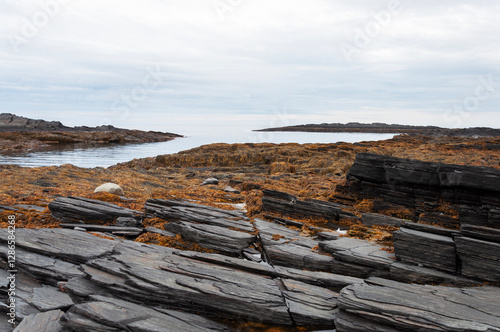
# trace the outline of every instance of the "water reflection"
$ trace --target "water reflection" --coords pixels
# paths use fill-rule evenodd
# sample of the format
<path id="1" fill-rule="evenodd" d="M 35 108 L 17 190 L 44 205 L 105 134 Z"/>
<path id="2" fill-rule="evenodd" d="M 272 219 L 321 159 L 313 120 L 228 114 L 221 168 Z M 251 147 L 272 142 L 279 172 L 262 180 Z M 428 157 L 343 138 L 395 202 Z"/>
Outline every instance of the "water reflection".
<path id="1" fill-rule="evenodd" d="M 70 164 L 81 167 L 107 167 L 121 162 L 125 162 L 137 158 L 153 157 L 162 154 L 170 154 L 200 146 L 205 144 L 218 143 L 260 143 L 264 142 L 277 143 L 334 143 L 340 141 L 350 143 L 365 141 L 383 140 L 392 138 L 395 134 L 347 133 L 313 133 L 291 132 L 257 132 L 245 131 L 236 135 L 215 135 L 207 136 L 195 135 L 166 142 L 135 144 L 121 144 L 99 145 L 88 147 L 63 146 L 56 149 L 34 152 L 13 153 L 0 156 L 0 164 L 13 164 L 30 167 L 47 166 Z"/>

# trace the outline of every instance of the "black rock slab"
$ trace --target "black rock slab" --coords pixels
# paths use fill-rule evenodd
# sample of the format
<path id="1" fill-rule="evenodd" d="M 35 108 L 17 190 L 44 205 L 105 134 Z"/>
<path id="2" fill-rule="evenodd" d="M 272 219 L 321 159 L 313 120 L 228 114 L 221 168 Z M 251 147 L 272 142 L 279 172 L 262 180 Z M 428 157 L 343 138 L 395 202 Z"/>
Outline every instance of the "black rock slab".
<path id="1" fill-rule="evenodd" d="M 156 200 L 148 200 L 145 205 L 145 209 L 147 213 L 157 216 L 168 221 L 176 220 L 193 222 L 227 228 L 238 229 L 248 232 L 253 232 L 254 230 L 252 225 L 248 220 L 244 213 L 237 211 L 232 211 L 209 207 L 188 202 L 180 201 Z"/>
<path id="2" fill-rule="evenodd" d="M 363 282 L 363 279 L 342 275 L 325 272 L 312 271 L 308 271 L 291 268 L 284 267 L 280 266 L 275 266 L 276 271 L 279 276 L 283 278 L 300 281 L 305 283 L 339 291 L 346 286 L 351 284 Z"/>
<path id="3" fill-rule="evenodd" d="M 63 316 L 64 312 L 60 310 L 53 310 L 28 316 L 24 318 L 22 322 L 17 326 L 14 332 L 64 332 L 66 331 L 60 323 L 60 318 Z"/>
<path id="4" fill-rule="evenodd" d="M 198 243 L 201 247 L 217 251 L 231 255 L 239 256 L 242 250 L 248 247 L 256 241 L 256 236 L 250 234 L 217 226 L 193 223 L 181 221 L 171 222 L 164 225 L 165 229 L 173 233 L 180 234 L 184 239 Z"/>
<path id="5" fill-rule="evenodd" d="M 461 234 L 467 237 L 483 240 L 491 242 L 500 243 L 500 229 L 496 229 L 482 226 L 466 225 L 461 225 Z"/>
<path id="6" fill-rule="evenodd" d="M 362 222 L 363 224 L 368 226 L 379 225 L 386 225 L 390 226 L 399 227 L 402 225 L 403 221 L 402 219 L 374 213 L 365 213 L 363 214 L 362 215 Z"/>
<path id="7" fill-rule="evenodd" d="M 60 197 L 52 201 L 48 206 L 54 217 L 61 219 L 68 220 L 95 221 L 111 221 L 121 217 L 127 217 L 139 220 L 142 218 L 142 213 L 106 202 L 79 197 Z"/>
<path id="8" fill-rule="evenodd" d="M 158 234 L 164 236 L 171 237 L 175 237 L 175 234 L 155 227 L 147 227 L 146 226 L 145 231 L 152 233 Z"/>
<path id="9" fill-rule="evenodd" d="M 21 266 L 23 270 L 27 271 L 41 282 L 55 286 L 60 281 L 66 281 L 73 277 L 85 275 L 80 270 L 78 265 L 40 254 L 34 253 L 21 248 L 16 248 L 16 259 L 18 266 Z"/>
<path id="10" fill-rule="evenodd" d="M 66 261 L 79 264 L 98 257 L 109 254 L 114 250 L 115 242 L 100 238 L 84 232 L 77 231 L 66 229 L 16 229 L 16 246 L 23 248 L 30 251 L 51 257 L 55 257 Z M 6 241 L 7 237 L 7 229 L 0 229 L 0 242 Z"/>
<path id="11" fill-rule="evenodd" d="M 320 247 L 325 251 L 331 253 L 335 259 L 348 263 L 371 267 L 380 270 L 389 270 L 390 266 L 394 261 L 394 255 L 382 250 L 383 247 L 368 241 L 349 238 L 339 238 L 341 239 L 322 242 L 320 242 Z"/>
<path id="12" fill-rule="evenodd" d="M 338 294 L 327 289 L 294 280 L 286 279 L 281 279 L 284 285 L 286 290 L 283 290 L 283 294 L 286 300 L 290 313 L 295 324 L 301 326 L 317 326 L 334 327 L 334 322 L 337 312 L 337 298 Z"/>
<path id="13" fill-rule="evenodd" d="M 106 289 L 115 296 L 147 302 L 152 305 L 158 305 L 220 318 L 254 320 L 274 324 L 293 325 L 280 290 L 271 278 L 244 271 L 185 257 L 175 254 L 178 250 L 123 241 L 115 247 L 114 253 L 110 256 L 90 261 L 84 266 L 84 270 L 92 282 Z"/>
<path id="14" fill-rule="evenodd" d="M 451 237 L 424 232 L 419 231 L 406 228 L 401 228 L 393 233 L 395 254 L 398 259 L 404 262 L 415 264 L 420 264 L 424 266 L 447 272 L 455 273 L 457 269 L 456 254 L 455 243 Z"/>
<path id="15" fill-rule="evenodd" d="M 441 284 L 450 285 L 457 287 L 474 286 L 480 284 L 479 282 L 452 274 L 443 272 L 433 269 L 400 262 L 394 262 L 390 268 L 390 277 L 397 281 L 409 283 L 430 284 Z"/>
<path id="16" fill-rule="evenodd" d="M 422 232 L 439 235 L 446 236 L 451 238 L 452 237 L 460 234 L 460 231 L 458 230 L 447 229 L 435 226 L 417 223 L 408 221 L 404 221 L 403 223 L 403 227 L 409 229 L 416 230 Z"/>
<path id="17" fill-rule="evenodd" d="M 35 307 L 42 312 L 60 309 L 67 309 L 73 305 L 74 303 L 68 294 L 61 292 L 61 290 L 57 288 L 48 286 L 44 286 L 42 287 L 34 289 L 31 298 L 27 300 L 31 305 Z"/>
<path id="18" fill-rule="evenodd" d="M 82 331 L 82 322 L 90 320 L 97 327 L 92 328 L 87 327 L 87 331 L 102 331 L 97 328 L 98 327 L 105 331 L 168 331 L 204 331 L 229 331 L 229 329 L 225 326 L 196 315 L 183 313 L 175 313 L 167 311 L 160 312 L 151 308 L 114 298 L 108 298 L 101 296 L 92 296 L 93 301 L 76 305 L 70 309 L 70 311 L 62 317 L 61 321 L 63 325 L 77 331 Z"/>
<path id="19" fill-rule="evenodd" d="M 389 280 L 377 278 L 370 278 L 362 284 L 356 284 L 345 287 L 340 293 L 338 298 L 339 312 L 336 322 L 337 332 L 364 331 L 368 332 L 391 331 L 428 331 L 453 332 L 500 331 L 500 288 L 493 287 L 459 288 L 432 286 L 409 285 Z"/>
<path id="20" fill-rule="evenodd" d="M 317 246 L 319 242 L 308 237 L 301 236 L 299 232 L 277 224 L 259 219 L 255 219 L 254 224 L 256 228 L 259 232 L 259 236 L 263 244 L 265 253 L 271 264 L 316 271 L 330 271 L 330 265 L 333 258 L 329 255 L 321 254 L 312 249 Z"/>
<path id="21" fill-rule="evenodd" d="M 500 282 L 500 244 L 466 237 L 456 237 L 455 240 L 458 254 L 461 260 L 462 266 L 461 272 L 463 276 L 489 281 Z"/>
<path id="22" fill-rule="evenodd" d="M 88 231 L 107 232 L 118 235 L 124 234 L 131 235 L 131 234 L 138 235 L 144 232 L 142 228 L 133 227 L 113 226 L 107 226 L 87 224 L 75 224 L 63 223 L 58 226 L 65 228 L 73 229 L 76 227 L 82 228 Z"/>
<path id="23" fill-rule="evenodd" d="M 268 264 L 264 264 L 223 255 L 208 253 L 202 253 L 190 251 L 179 251 L 174 253 L 179 256 L 201 261 L 215 264 L 228 267 L 235 269 L 254 273 L 273 277 L 277 277 L 278 274 L 274 268 Z"/>

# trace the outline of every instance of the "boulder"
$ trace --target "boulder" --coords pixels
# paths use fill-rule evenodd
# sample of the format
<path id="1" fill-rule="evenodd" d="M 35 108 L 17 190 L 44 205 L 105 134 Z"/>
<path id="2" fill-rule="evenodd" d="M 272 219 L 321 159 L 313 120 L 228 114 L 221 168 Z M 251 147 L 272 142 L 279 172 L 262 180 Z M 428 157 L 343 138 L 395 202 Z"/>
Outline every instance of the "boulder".
<path id="1" fill-rule="evenodd" d="M 215 185 L 219 184 L 219 180 L 215 178 L 208 178 L 206 179 L 205 179 L 201 185 Z"/>
<path id="2" fill-rule="evenodd" d="M 106 192 L 117 195 L 122 196 L 124 195 L 124 192 L 122 188 L 118 185 L 114 183 L 106 183 L 97 187 L 94 191 L 94 193 L 105 192 Z"/>

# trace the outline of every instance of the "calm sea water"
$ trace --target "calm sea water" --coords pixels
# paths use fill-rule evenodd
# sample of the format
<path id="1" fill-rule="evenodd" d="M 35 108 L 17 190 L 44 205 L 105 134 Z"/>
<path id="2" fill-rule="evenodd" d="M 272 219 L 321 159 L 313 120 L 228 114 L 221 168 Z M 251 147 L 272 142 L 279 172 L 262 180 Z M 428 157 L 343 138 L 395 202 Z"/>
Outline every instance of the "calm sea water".
<path id="1" fill-rule="evenodd" d="M 29 153 L 19 153 L 7 155 L 0 155 L 0 164 L 13 164 L 30 167 L 47 166 L 57 166 L 65 164 L 72 164 L 76 166 L 89 168 L 96 167 L 107 167 L 119 163 L 129 161 L 136 158 L 152 157 L 163 154 L 170 154 L 207 144 L 216 143 L 261 143 L 265 142 L 274 143 L 331 143 L 342 142 L 351 143 L 363 141 L 372 141 L 390 139 L 395 134 L 349 133 L 314 133 L 292 132 L 263 132 L 241 131 L 237 133 L 225 132 L 223 131 L 209 135 L 192 135 L 167 142 L 103 146 L 82 148 L 74 148 L 68 147 L 61 149 Z"/>

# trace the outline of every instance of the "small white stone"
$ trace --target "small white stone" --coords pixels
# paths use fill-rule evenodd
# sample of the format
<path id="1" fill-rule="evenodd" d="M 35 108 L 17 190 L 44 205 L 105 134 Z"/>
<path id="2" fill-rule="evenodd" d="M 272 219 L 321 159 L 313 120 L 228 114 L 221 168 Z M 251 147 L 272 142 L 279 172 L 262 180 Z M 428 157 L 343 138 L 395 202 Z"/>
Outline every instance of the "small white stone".
<path id="1" fill-rule="evenodd" d="M 102 192 L 106 192 L 117 195 L 124 195 L 123 189 L 118 185 L 113 183 L 106 183 L 98 187 L 94 190 L 94 193 Z"/>

